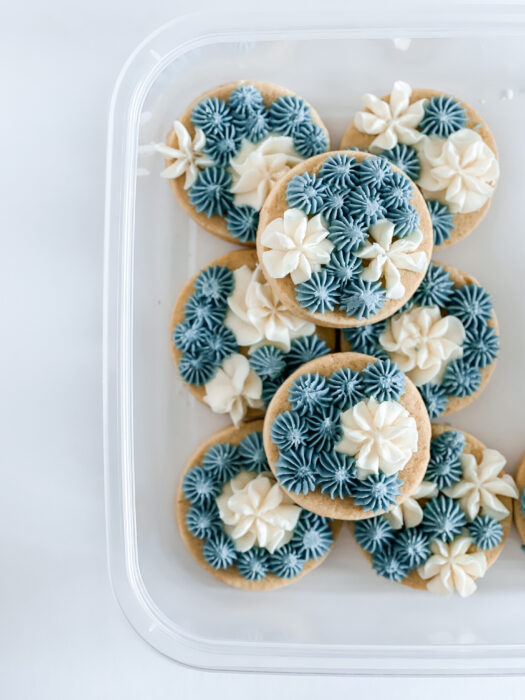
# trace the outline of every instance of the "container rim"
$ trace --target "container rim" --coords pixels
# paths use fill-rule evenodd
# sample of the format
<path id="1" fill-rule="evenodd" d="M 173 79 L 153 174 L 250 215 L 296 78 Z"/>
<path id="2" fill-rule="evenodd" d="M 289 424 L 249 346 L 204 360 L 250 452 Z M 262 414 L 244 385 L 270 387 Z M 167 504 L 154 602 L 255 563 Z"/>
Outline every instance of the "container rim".
<path id="1" fill-rule="evenodd" d="M 150 596 L 141 575 L 137 551 L 133 441 L 133 268 L 138 137 L 141 110 L 150 89 L 167 65 L 191 51 L 215 43 L 338 38 L 419 38 L 471 36 L 525 35 L 525 9 L 522 1 L 503 5 L 476 3 L 445 3 L 428 9 L 414 3 L 397 3 L 395 11 L 380 3 L 380 15 L 377 4 L 353 10 L 351 18 L 344 12 L 325 13 L 321 19 L 303 7 L 299 14 L 287 11 L 275 17 L 256 12 L 190 14 L 164 24 L 145 39 L 127 59 L 116 81 L 110 105 L 107 142 L 105 211 L 103 323 L 103 422 L 107 555 L 111 584 L 117 601 L 130 624 L 152 647 L 183 665 L 208 670 L 255 672 L 401 676 L 474 675 L 525 675 L 525 645 L 314 645 L 303 645 L 215 642 L 189 634 L 164 615 Z"/>

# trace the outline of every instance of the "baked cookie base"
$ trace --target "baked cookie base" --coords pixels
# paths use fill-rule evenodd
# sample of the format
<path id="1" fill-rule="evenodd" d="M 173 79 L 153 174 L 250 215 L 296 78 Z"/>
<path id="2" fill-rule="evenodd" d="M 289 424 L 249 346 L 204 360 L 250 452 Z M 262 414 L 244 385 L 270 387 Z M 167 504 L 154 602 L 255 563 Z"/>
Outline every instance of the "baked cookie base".
<path id="1" fill-rule="evenodd" d="M 472 232 L 479 224 L 485 216 L 490 206 L 491 198 L 479 210 L 465 214 L 455 213 L 454 226 L 450 238 L 435 248 L 439 250 L 444 249 L 458 242 Z M 498 153 L 495 140 L 490 130 L 477 111 L 465 102 L 454 97 L 466 111 L 467 117 L 466 128 L 475 128 L 483 140 L 490 148 L 498 159 Z M 346 149 L 353 147 L 360 149 L 368 149 L 376 135 L 367 134 L 359 131 L 351 121 L 344 134 L 339 148 Z M 424 98 L 429 99 L 433 97 L 450 96 L 442 91 L 427 89 L 413 89 L 410 100 L 410 104 Z M 438 199 L 437 193 L 422 191 L 427 199 L 431 200 Z M 389 94 L 380 98 L 384 100 L 389 98 Z"/>
<path id="2" fill-rule="evenodd" d="M 500 544 L 491 550 L 485 551 L 487 562 L 487 569 L 495 562 L 501 553 L 507 537 L 510 531 L 512 518 L 513 499 L 505 496 L 498 496 L 502 502 L 509 511 L 509 515 L 504 520 L 500 521 L 503 531 L 503 538 Z M 473 436 L 456 428 L 449 426 L 432 424 L 432 438 L 435 438 L 448 430 L 457 430 L 463 433 L 466 439 L 466 446 L 465 451 L 474 455 L 477 461 L 481 461 L 483 452 L 486 447 L 483 443 Z M 427 591 L 427 581 L 421 578 L 416 568 L 410 572 L 408 576 L 399 583 L 414 589 L 423 590 Z M 362 554 L 372 563 L 372 555 L 358 546 Z M 352 526 L 352 535 L 353 533 L 353 524 Z"/>
<path id="3" fill-rule="evenodd" d="M 273 442 L 270 434 L 271 426 L 277 415 L 291 408 L 288 398 L 288 392 L 294 381 L 303 374 L 316 372 L 325 377 L 340 369 L 347 368 L 360 371 L 371 362 L 376 362 L 377 358 L 357 353 L 338 353 L 315 359 L 295 371 L 281 386 L 269 405 L 264 422 L 264 445 L 270 467 L 275 474 L 276 468 L 275 464 L 279 457 L 279 450 Z M 401 493 L 396 505 L 403 503 L 418 487 L 423 479 L 429 459 L 431 426 L 425 406 L 421 397 L 415 386 L 407 379 L 405 393 L 399 401 L 416 420 L 418 435 L 418 448 L 399 475 L 402 480 Z M 318 488 L 307 494 L 298 494 L 287 491 L 288 495 L 300 506 L 321 515 L 342 520 L 360 520 L 376 516 L 385 512 L 364 511 L 360 507 L 353 504 L 353 499 L 346 497 L 342 499 L 333 499 L 327 494 L 323 494 Z"/>
<path id="4" fill-rule="evenodd" d="M 342 522 L 334 521 L 330 523 L 334 541 L 329 551 L 317 560 L 309 559 L 300 573 L 295 577 L 287 579 L 270 574 L 259 581 L 251 581 L 245 578 L 239 573 L 235 564 L 230 567 L 221 570 L 215 569 L 206 562 L 202 553 L 203 541 L 196 537 L 186 527 L 186 517 L 191 505 L 182 490 L 182 481 L 187 471 L 201 462 L 207 450 L 214 445 L 227 442 L 237 446 L 249 433 L 263 430 L 263 420 L 257 420 L 239 427 L 229 426 L 216 433 L 203 442 L 193 453 L 188 460 L 178 485 L 175 498 L 175 519 L 183 542 L 194 559 L 212 576 L 223 583 L 238 589 L 253 591 L 268 591 L 290 585 L 320 565 L 330 553 L 342 526 Z"/>
<path id="5" fill-rule="evenodd" d="M 300 305 L 296 298 L 295 285 L 289 275 L 282 279 L 271 278 L 263 262 L 264 247 L 261 240 L 262 234 L 271 221 L 282 216 L 289 207 L 286 198 L 286 188 L 292 178 L 303 173 L 317 174 L 327 158 L 335 155 L 341 151 L 333 151 L 313 157 L 298 164 L 283 177 L 272 189 L 260 213 L 257 235 L 257 249 L 259 260 L 265 276 L 277 295 L 297 316 L 311 321 L 317 325 L 338 328 L 346 328 L 371 324 L 385 319 L 393 314 L 409 300 L 423 279 L 425 272 L 420 273 L 399 269 L 401 281 L 406 289 L 402 298 L 394 300 L 386 300 L 382 309 L 370 319 L 358 319 L 349 316 L 342 310 L 327 311 L 323 314 L 318 312 L 311 312 Z M 432 226 L 427 206 L 418 188 L 414 184 L 414 194 L 411 203 L 419 213 L 420 219 L 419 228 L 423 235 L 423 240 L 418 252 L 425 252 L 428 262 L 431 258 L 433 243 Z M 361 162 L 371 155 L 354 151 L 350 156 Z M 394 171 L 401 172 L 396 166 L 392 165 Z"/>
<path id="6" fill-rule="evenodd" d="M 243 85 L 251 85 L 261 92 L 265 106 L 269 107 L 277 98 L 288 95 L 292 96 L 297 95 L 293 91 L 269 82 L 240 80 L 229 82 L 205 92 L 195 99 L 191 103 L 178 119 L 184 125 L 193 140 L 195 132 L 191 119 L 192 109 L 204 99 L 216 97 L 222 100 L 227 100 L 233 90 Z M 222 216 L 216 215 L 209 217 L 204 213 L 196 211 L 189 199 L 189 190 L 184 189 L 185 178 L 183 176 L 170 179 L 170 185 L 174 195 L 182 207 L 191 218 L 205 230 L 214 235 L 235 245 L 253 249 L 256 241 L 243 242 L 229 233 L 225 220 Z M 166 138 L 166 145 L 173 148 L 178 148 L 177 135 L 172 127 Z M 329 145 L 329 134 L 318 114 L 309 103 L 312 120 L 326 132 Z M 173 159 L 165 159 L 166 168 L 173 163 Z"/>
<path id="7" fill-rule="evenodd" d="M 170 343 L 172 356 L 177 367 L 183 354 L 175 345 L 172 340 L 174 328 L 185 319 L 184 308 L 186 303 L 194 291 L 194 284 L 197 277 L 203 270 L 216 265 L 227 267 L 231 270 L 235 270 L 245 265 L 254 270 L 258 262 L 257 253 L 253 250 L 242 250 L 232 251 L 212 261 L 202 268 L 187 281 L 179 293 L 172 312 L 170 324 Z M 318 327 L 314 333 L 325 342 L 331 350 L 335 350 L 338 339 L 334 330 L 328 328 Z M 180 378 L 190 391 L 201 403 L 205 403 L 204 399 L 206 392 L 205 386 L 193 386 Z M 248 421 L 264 416 L 265 410 L 249 408 L 243 420 Z M 248 357 L 248 347 L 239 348 L 239 352 Z"/>
<path id="8" fill-rule="evenodd" d="M 483 391 L 491 378 L 497 362 L 497 357 L 493 362 L 481 371 L 481 382 L 479 387 L 472 395 L 464 397 L 448 397 L 447 406 L 445 410 L 438 418 L 454 413 L 466 407 L 475 401 Z M 431 261 L 435 264 L 438 265 L 451 275 L 450 276 L 455 288 L 465 285 L 472 284 L 480 285 L 476 278 L 452 266 L 443 264 L 436 261 Z M 497 317 L 493 309 L 492 317 L 487 323 L 493 329 L 499 338 L 499 327 Z M 351 350 L 351 346 L 341 333 L 341 350 L 346 351 Z"/>

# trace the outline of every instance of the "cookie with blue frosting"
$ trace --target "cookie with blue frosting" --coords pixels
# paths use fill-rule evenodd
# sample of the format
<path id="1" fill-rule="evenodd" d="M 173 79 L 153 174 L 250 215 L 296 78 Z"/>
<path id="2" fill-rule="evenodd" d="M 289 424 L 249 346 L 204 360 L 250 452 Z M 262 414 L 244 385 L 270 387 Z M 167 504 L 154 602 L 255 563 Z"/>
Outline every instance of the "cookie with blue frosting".
<path id="1" fill-rule="evenodd" d="M 175 502 L 176 521 L 183 541 L 192 556 L 210 574 L 221 582 L 236 588 L 248 590 L 271 590 L 291 584 L 321 564 L 328 555 L 339 532 L 342 523 L 309 512 L 296 505 L 280 487 L 269 469 L 264 450 L 262 436 L 263 421 L 254 421 L 237 428 L 230 426 L 213 435 L 200 446 L 189 459 L 178 487 Z"/>
<path id="2" fill-rule="evenodd" d="M 513 500 L 518 497 L 518 490 L 512 477 L 505 472 L 506 459 L 497 450 L 487 449 L 483 443 L 468 433 L 442 425 L 433 425 L 430 457 L 424 478 L 418 489 L 399 507 L 386 514 L 353 524 L 353 533 L 358 544 L 370 561 L 377 575 L 393 582 L 443 595 L 455 593 L 466 598 L 476 591 L 478 583 L 500 554 L 511 527 Z"/>
<path id="3" fill-rule="evenodd" d="M 336 336 L 332 329 L 318 327 L 294 315 L 275 296 L 260 269 L 255 250 L 238 250 L 227 254 L 213 261 L 187 282 L 177 298 L 171 318 L 171 350 L 181 378 L 196 398 L 205 403 L 216 413 L 229 415 L 234 424 L 263 415 L 266 406 L 281 383 L 300 365 L 335 350 Z"/>
<path id="4" fill-rule="evenodd" d="M 476 400 L 489 381 L 495 367 L 499 349 L 499 332 L 497 319 L 490 295 L 475 278 L 454 267 L 433 261 L 430 265 L 423 281 L 410 301 L 396 314 L 379 324 L 343 330 L 342 348 L 390 359 L 416 384 L 425 402 L 431 419 L 460 410 Z"/>
<path id="5" fill-rule="evenodd" d="M 516 472 L 515 479 L 519 494 L 519 498 L 514 501 L 514 522 L 522 543 L 522 547 L 525 552 L 525 456 L 521 461 Z"/>
<path id="6" fill-rule="evenodd" d="M 173 193 L 183 208 L 202 228 L 229 242 L 248 247 L 254 247 L 260 209 L 275 182 L 300 161 L 328 150 L 329 138 L 327 130 L 316 111 L 303 99 L 288 89 L 268 82 L 236 81 L 212 89 L 196 98 L 175 122 L 164 143 L 155 147 L 165 158 L 165 168 L 161 175 L 169 180 Z"/>
<path id="7" fill-rule="evenodd" d="M 264 424 L 264 443 L 269 465 L 282 487 L 298 505 L 323 516 L 344 520 L 366 519 L 401 506 L 419 486 L 429 460 L 430 422 L 421 396 L 410 380 L 392 362 L 357 353 L 337 353 L 316 359 L 300 368 L 283 383 L 268 407 Z"/>
<path id="8" fill-rule="evenodd" d="M 319 325 L 342 328 L 364 325 L 383 320 L 397 311 L 414 293 L 423 278 L 429 263 L 433 244 L 430 216 L 420 191 L 402 171 L 384 159 L 366 153 L 335 151 L 314 157 L 298 165 L 279 181 L 270 194 L 261 212 L 257 236 L 257 249 L 261 266 L 276 295 L 297 315 Z"/>
<path id="9" fill-rule="evenodd" d="M 476 227 L 486 214 L 499 179 L 498 153 L 494 137 L 480 115 L 466 102 L 447 93 L 429 89 L 413 89 L 404 81 L 396 81 L 390 94 L 380 98 L 368 93 L 363 98 L 363 109 L 357 112 L 342 138 L 341 148 L 372 152 L 397 165 L 414 181 L 424 195 L 431 215 L 435 247 L 445 248 L 462 239 Z"/>

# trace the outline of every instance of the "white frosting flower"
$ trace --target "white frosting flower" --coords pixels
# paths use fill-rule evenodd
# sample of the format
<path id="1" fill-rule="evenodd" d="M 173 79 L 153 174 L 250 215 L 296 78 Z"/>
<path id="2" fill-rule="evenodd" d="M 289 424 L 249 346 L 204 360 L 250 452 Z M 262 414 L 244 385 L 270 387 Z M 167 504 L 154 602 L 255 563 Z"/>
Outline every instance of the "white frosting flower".
<path id="1" fill-rule="evenodd" d="M 459 536 L 449 544 L 439 540 L 432 541 L 430 547 L 432 555 L 418 570 L 420 577 L 425 580 L 430 579 L 427 584 L 427 590 L 440 594 L 449 594 L 456 590 L 462 597 L 466 597 L 474 593 L 477 587 L 474 580 L 485 575 L 487 568 L 487 560 L 484 552 L 467 553 L 473 542 L 468 536 Z"/>
<path id="2" fill-rule="evenodd" d="M 410 105 L 412 90 L 408 84 L 402 81 L 395 81 L 388 103 L 371 94 L 365 94 L 362 100 L 364 105 L 369 111 L 359 111 L 354 118 L 354 124 L 359 131 L 369 134 L 377 135 L 370 145 L 368 150 L 376 152 L 393 148 L 397 143 L 414 144 L 422 138 L 422 134 L 416 128 L 423 118 L 426 99 L 421 99 Z"/>
<path id="3" fill-rule="evenodd" d="M 454 485 L 443 490 L 446 495 L 460 500 L 460 504 L 469 519 L 473 520 L 478 514 L 481 509 L 481 515 L 487 515 L 499 521 L 509 516 L 509 511 L 497 497 L 499 495 L 515 498 L 519 498 L 519 493 L 513 478 L 508 474 L 499 475 L 506 463 L 506 459 L 496 450 L 486 448 L 483 452 L 482 462 L 478 464 L 474 456 L 468 453 L 463 453 L 461 457 L 462 471 L 462 479 Z"/>
<path id="4" fill-rule="evenodd" d="M 395 474 L 404 468 L 413 453 L 417 450 L 418 434 L 416 421 L 400 403 L 393 401 L 378 402 L 372 397 L 359 402 L 341 414 L 343 436 L 335 449 L 356 458 L 357 475 L 362 480 L 371 474 L 376 474 L 380 471 L 388 475 Z"/>
<path id="5" fill-rule="evenodd" d="M 432 498 L 438 494 L 438 488 L 436 484 L 427 481 L 423 481 L 415 492 L 401 504 L 396 506 L 387 513 L 383 515 L 390 523 L 394 529 L 401 529 L 403 525 L 407 528 L 415 527 L 421 523 L 423 516 L 423 510 L 417 499 Z"/>
<path id="6" fill-rule="evenodd" d="M 444 140 L 434 135 L 423 140 L 420 148 L 421 172 L 418 185 L 427 192 L 440 192 L 445 202 L 449 205 L 452 212 L 467 213 L 479 210 L 492 195 L 499 176 L 499 165 L 495 154 L 483 140 L 478 132 L 471 129 L 460 129 Z"/>
<path id="7" fill-rule="evenodd" d="M 234 541 L 236 550 L 244 553 L 254 546 L 264 547 L 271 553 L 291 540 L 302 509 L 297 506 L 279 485 L 271 473 L 262 473 L 248 472 L 243 470 L 223 486 L 221 493 L 216 501 L 225 531 Z"/>
<path id="8" fill-rule="evenodd" d="M 188 189 L 195 181 L 201 168 L 205 168 L 213 165 L 213 162 L 203 151 L 206 141 L 205 135 L 202 129 L 196 129 L 193 141 L 184 125 L 177 120 L 172 124 L 177 138 L 178 147 L 174 148 L 164 144 L 157 144 L 155 147 L 157 151 L 170 159 L 174 159 L 174 162 L 167 167 L 160 175 L 165 178 L 177 178 L 185 174 L 185 180 L 184 189 Z"/>
<path id="9" fill-rule="evenodd" d="M 312 334 L 315 330 L 315 325 L 293 315 L 275 295 L 272 289 L 265 279 L 259 265 L 253 271 L 245 265 L 234 271 L 234 291 L 228 299 L 229 308 L 225 320 L 225 324 L 234 334 L 240 346 L 250 346 L 249 353 L 268 341 L 288 353 L 293 339 Z"/>
<path id="10" fill-rule="evenodd" d="M 440 309 L 435 307 L 415 307 L 393 317 L 388 320 L 385 330 L 379 337 L 379 343 L 403 372 L 418 386 L 429 382 L 439 383 L 449 362 L 463 355 L 462 345 L 465 338 L 465 330 L 460 320 L 452 315 L 442 317 Z"/>
<path id="11" fill-rule="evenodd" d="M 261 408 L 265 405 L 261 398 L 262 394 L 262 383 L 260 378 L 250 367 L 247 358 L 240 354 L 234 354 L 225 360 L 213 378 L 205 386 L 206 391 L 204 400 L 214 412 L 222 414 L 229 413 L 234 424 L 238 427 L 248 408 Z"/>
<path id="12" fill-rule="evenodd" d="M 428 262 L 426 253 L 422 251 L 416 252 L 423 240 L 423 234 L 418 230 L 407 236 L 392 242 L 394 234 L 394 224 L 385 220 L 371 226 L 368 231 L 374 242 L 368 242 L 356 252 L 357 256 L 370 262 L 361 274 L 362 279 L 369 281 L 377 281 L 384 277 L 387 292 L 386 296 L 391 299 L 400 299 L 405 294 L 405 288 L 401 281 L 399 270 L 408 270 L 418 272 L 424 272 Z"/>
<path id="13" fill-rule="evenodd" d="M 238 155 L 229 162 L 232 174 L 232 185 L 231 190 L 234 195 L 234 202 L 236 206 L 248 205 L 259 211 L 262 207 L 267 196 L 273 185 L 295 165 L 302 160 L 295 150 L 293 138 L 285 136 L 270 135 L 256 145 L 244 139 Z"/>
<path id="14" fill-rule="evenodd" d="M 263 252 L 263 262 L 269 275 L 274 278 L 282 278 L 290 274 L 295 285 L 310 279 L 312 272 L 320 270 L 321 266 L 328 263 L 334 246 L 327 238 L 329 231 L 324 227 L 320 214 L 309 219 L 300 209 L 289 209 L 284 212 L 284 217 L 273 220 L 263 231 L 261 239 L 262 245 L 270 249 Z"/>

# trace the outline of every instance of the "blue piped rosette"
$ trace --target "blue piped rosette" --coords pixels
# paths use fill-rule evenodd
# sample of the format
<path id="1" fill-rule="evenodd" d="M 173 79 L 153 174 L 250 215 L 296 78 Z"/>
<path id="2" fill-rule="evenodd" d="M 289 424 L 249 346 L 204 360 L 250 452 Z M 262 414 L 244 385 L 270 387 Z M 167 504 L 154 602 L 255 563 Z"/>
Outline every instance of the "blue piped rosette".
<path id="1" fill-rule="evenodd" d="M 354 536 L 359 546 L 369 557 L 376 574 L 390 581 L 421 589 L 427 588 L 427 582 L 418 574 L 418 568 L 423 567 L 432 555 L 431 544 L 437 541 L 450 545 L 459 538 L 468 537 L 472 541 L 467 553 L 484 552 L 488 567 L 494 562 L 509 532 L 511 513 L 502 521 L 483 513 L 483 506 L 474 519 L 470 519 L 467 512 L 463 510 L 460 496 L 453 498 L 447 491 L 459 483 L 463 476 L 461 458 L 464 452 L 473 454 L 480 460 L 483 446 L 471 436 L 443 426 L 433 426 L 433 437 L 430 448 L 430 458 L 423 482 L 427 495 L 417 499 L 422 512 L 417 525 L 409 526 L 404 522 L 400 526 L 384 515 L 354 523 Z M 507 499 L 509 505 L 512 510 L 511 501 Z"/>
<path id="2" fill-rule="evenodd" d="M 255 251 L 234 251 L 211 263 L 186 285 L 176 301 L 172 317 L 171 343 L 173 355 L 181 377 L 199 399 L 203 399 L 207 382 L 213 379 L 225 360 L 238 353 L 245 354 L 248 358 L 250 367 L 262 381 L 262 402 L 267 405 L 282 382 L 301 365 L 331 352 L 335 342 L 335 334 L 331 329 L 319 328 L 314 333 L 292 340 L 290 348 L 287 352 L 268 342 L 250 352 L 247 346 L 239 346 L 234 334 L 225 324 L 229 298 L 234 292 L 235 285 L 233 269 L 245 265 L 252 269 L 256 268 L 257 258 Z"/>
<path id="3" fill-rule="evenodd" d="M 344 520 L 354 520 L 371 517 L 379 513 L 388 512 L 416 488 L 426 467 L 430 440 L 430 424 L 421 398 L 412 383 L 388 360 L 373 360 L 369 357 L 353 353 L 341 353 L 314 361 L 289 378 L 276 394 L 266 414 L 264 429 L 265 446 L 270 465 L 280 484 L 298 504 L 314 512 Z M 371 399 L 381 406 L 391 402 L 398 402 L 414 420 L 417 431 L 417 447 L 399 472 L 386 474 L 380 463 L 376 474 L 359 475 L 357 457 L 337 448 L 344 435 L 344 414 L 357 405 Z"/>
<path id="4" fill-rule="evenodd" d="M 182 537 L 190 552 L 210 573 L 221 581 L 237 588 L 253 590 L 267 590 L 287 585 L 317 566 L 325 559 L 340 528 L 340 523 L 304 510 L 301 511 L 289 541 L 271 552 L 265 547 L 253 546 L 245 551 L 237 551 L 234 539 L 227 533 L 216 502 L 226 484 L 243 472 L 272 476 L 265 455 L 262 434 L 262 421 L 255 421 L 238 429 L 232 426 L 221 431 L 207 441 L 207 446 L 192 456 L 181 481 L 176 500 L 176 517 Z"/>
<path id="5" fill-rule="evenodd" d="M 461 409 L 473 400 L 487 383 L 493 370 L 499 350 L 499 339 L 497 322 L 490 294 L 471 277 L 452 267 L 432 262 L 423 281 L 410 301 L 395 315 L 386 321 L 367 326 L 343 330 L 343 335 L 352 350 L 387 359 L 389 355 L 380 341 L 388 325 L 405 313 L 419 307 L 439 307 L 442 316 L 453 315 L 461 321 L 465 331 L 461 357 L 450 361 L 440 381 L 420 384 L 418 388 L 425 402 L 431 420 Z"/>
<path id="6" fill-rule="evenodd" d="M 275 85 L 260 83 L 235 82 L 219 87 L 194 103 L 188 115 L 182 117 L 182 122 L 190 122 L 194 129 L 202 129 L 205 139 L 204 153 L 212 163 L 201 169 L 195 181 L 187 191 L 187 202 L 198 214 L 202 214 L 209 220 L 220 217 L 224 220 L 211 226 L 210 231 L 228 236 L 235 242 L 247 245 L 254 245 L 260 212 L 252 206 L 235 204 L 235 194 L 232 190 L 233 180 L 231 164 L 245 143 L 260 144 L 271 135 L 291 137 L 297 159 L 305 159 L 326 151 L 328 146 L 328 135 L 326 129 L 321 126 L 318 117 L 304 100 Z M 201 219 L 202 224 L 206 229 L 206 220 Z"/>
<path id="7" fill-rule="evenodd" d="M 515 475 L 516 484 L 519 490 L 519 497 L 514 503 L 514 522 L 522 543 L 522 549 L 525 553 L 525 458 L 522 458 Z"/>

